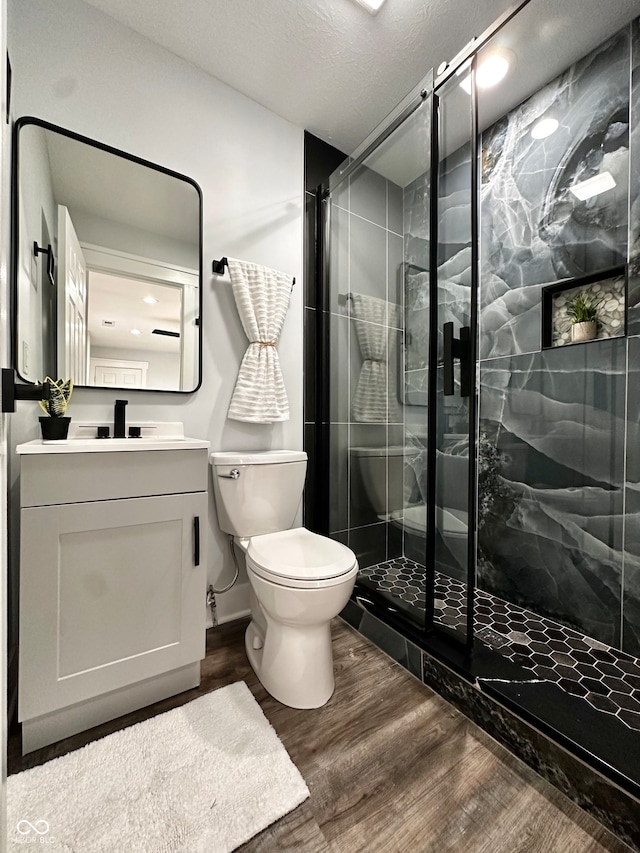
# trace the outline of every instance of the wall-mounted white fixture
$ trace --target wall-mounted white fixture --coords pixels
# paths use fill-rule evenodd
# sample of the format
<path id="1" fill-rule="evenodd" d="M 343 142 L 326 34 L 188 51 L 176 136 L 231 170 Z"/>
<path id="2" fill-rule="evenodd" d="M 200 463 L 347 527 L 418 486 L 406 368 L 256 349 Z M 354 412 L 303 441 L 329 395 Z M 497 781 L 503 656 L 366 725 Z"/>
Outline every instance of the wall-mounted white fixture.
<path id="1" fill-rule="evenodd" d="M 158 303 L 158 299 L 155 298 L 151 296 L 146 296 L 141 300 L 145 303 L 149 305 L 153 305 Z"/>
<path id="2" fill-rule="evenodd" d="M 570 191 L 580 200 L 585 200 L 602 193 L 615 187 L 616 183 L 610 172 L 606 171 L 569 187 Z"/>
<path id="3" fill-rule="evenodd" d="M 515 58 L 515 54 L 507 50 L 501 50 L 489 54 L 479 62 L 476 73 L 476 79 L 478 88 L 483 89 L 491 88 L 499 83 L 506 75 Z M 460 86 L 469 94 L 471 93 L 471 75 L 469 74 L 460 82 Z"/>
<path id="4" fill-rule="evenodd" d="M 131 332 L 131 334 L 137 336 L 142 334 L 142 332 L 138 329 L 132 329 Z"/>
<path id="5" fill-rule="evenodd" d="M 375 15 L 380 9 L 385 1 L 386 0 L 355 0 L 357 3 L 367 10 L 370 14 Z"/>
<path id="6" fill-rule="evenodd" d="M 557 119 L 551 118 L 542 118 L 535 124 L 531 130 L 531 136 L 535 139 L 543 139 L 553 134 L 559 128 L 559 123 Z"/>

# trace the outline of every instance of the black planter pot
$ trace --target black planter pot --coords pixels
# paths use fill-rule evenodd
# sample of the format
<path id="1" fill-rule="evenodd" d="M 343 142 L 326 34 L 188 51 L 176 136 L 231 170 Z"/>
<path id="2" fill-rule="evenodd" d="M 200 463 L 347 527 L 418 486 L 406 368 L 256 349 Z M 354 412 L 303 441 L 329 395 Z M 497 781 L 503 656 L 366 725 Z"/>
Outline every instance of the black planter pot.
<path id="1" fill-rule="evenodd" d="M 54 417 L 44 416 L 39 418 L 43 440 L 63 440 L 67 438 L 71 417 Z"/>

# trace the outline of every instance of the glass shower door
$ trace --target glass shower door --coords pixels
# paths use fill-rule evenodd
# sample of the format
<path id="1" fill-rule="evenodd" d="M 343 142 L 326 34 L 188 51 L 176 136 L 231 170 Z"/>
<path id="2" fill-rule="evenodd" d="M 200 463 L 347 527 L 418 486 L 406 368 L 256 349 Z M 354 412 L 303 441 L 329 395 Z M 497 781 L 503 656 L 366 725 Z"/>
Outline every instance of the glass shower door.
<path id="1" fill-rule="evenodd" d="M 354 596 L 365 606 L 376 606 L 422 631 L 427 620 L 425 602 L 432 602 L 424 565 L 427 507 L 427 371 L 429 347 L 429 194 L 431 138 L 431 81 L 429 77 L 396 111 L 381 134 L 374 133 L 331 177 L 323 198 L 324 302 L 322 315 L 326 358 L 322 387 L 329 381 L 322 431 L 326 435 L 328 535 L 348 545 L 356 554 L 360 569 Z"/>
<path id="2" fill-rule="evenodd" d="M 434 138 L 433 161 L 438 167 L 433 185 L 431 242 L 432 298 L 436 308 L 431 317 L 430 398 L 431 470 L 436 473 L 431 479 L 431 524 L 426 565 L 433 564 L 433 624 L 470 646 L 472 637 L 471 613 L 474 584 L 474 502 L 475 403 L 474 352 L 472 331 L 475 327 L 477 274 L 474 234 L 476 210 L 475 195 L 475 157 L 472 91 L 472 61 L 441 85 L 434 96 Z"/>

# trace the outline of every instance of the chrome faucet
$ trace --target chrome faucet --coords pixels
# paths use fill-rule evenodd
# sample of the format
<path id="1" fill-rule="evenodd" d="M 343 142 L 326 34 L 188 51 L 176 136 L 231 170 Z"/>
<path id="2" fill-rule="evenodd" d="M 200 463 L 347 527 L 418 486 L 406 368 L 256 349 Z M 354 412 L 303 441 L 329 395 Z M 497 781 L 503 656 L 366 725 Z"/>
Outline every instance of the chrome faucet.
<path id="1" fill-rule="evenodd" d="M 128 403 L 128 400 L 115 400 L 114 411 L 114 429 L 113 438 L 125 438 L 126 434 L 125 427 L 125 409 Z"/>

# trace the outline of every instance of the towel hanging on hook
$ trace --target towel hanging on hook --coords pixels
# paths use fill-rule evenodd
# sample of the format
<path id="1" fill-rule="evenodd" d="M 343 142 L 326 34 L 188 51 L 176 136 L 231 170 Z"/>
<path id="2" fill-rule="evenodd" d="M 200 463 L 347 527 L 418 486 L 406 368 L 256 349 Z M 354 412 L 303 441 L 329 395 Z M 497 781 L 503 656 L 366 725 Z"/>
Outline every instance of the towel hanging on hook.
<path id="1" fill-rule="evenodd" d="M 289 407 L 278 355 L 277 344 L 291 297 L 291 278 L 284 273 L 253 263 L 230 259 L 228 265 L 234 297 L 242 325 L 248 341 L 248 346 L 242 361 L 230 403 L 227 418 L 256 423 L 270 423 L 289 420 Z"/>

